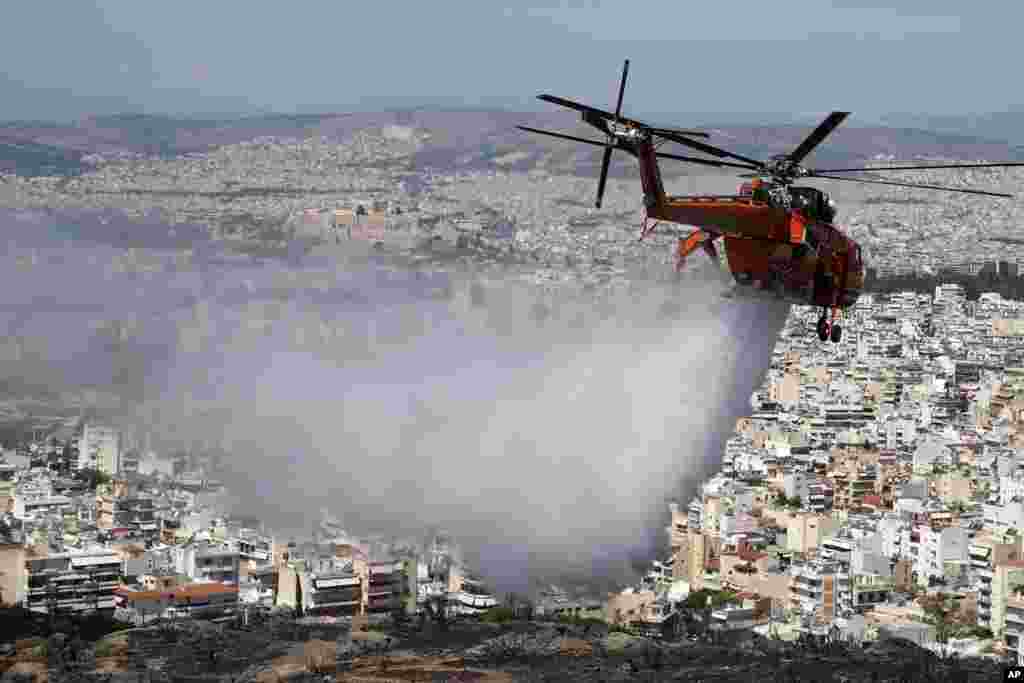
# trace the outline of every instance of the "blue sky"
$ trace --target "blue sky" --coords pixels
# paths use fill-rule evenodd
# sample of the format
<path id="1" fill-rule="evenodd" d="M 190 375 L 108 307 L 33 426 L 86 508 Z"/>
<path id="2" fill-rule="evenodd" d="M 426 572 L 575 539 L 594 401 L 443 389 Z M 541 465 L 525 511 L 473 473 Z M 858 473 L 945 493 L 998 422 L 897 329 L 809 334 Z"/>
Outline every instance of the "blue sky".
<path id="1" fill-rule="evenodd" d="M 294 2 L 181 0 L 173 3 L 142 3 L 125 0 L 10 0 L 0 34 L 0 119 L 77 117 L 85 113 L 129 110 L 179 113 L 268 110 L 287 112 L 376 108 L 382 104 L 430 102 L 532 106 L 531 96 L 543 90 L 604 104 L 612 100 L 623 57 L 634 60 L 627 102 L 633 112 L 766 112 L 811 113 L 846 108 L 868 116 L 893 112 L 964 113 L 1000 111 L 1023 105 L 1010 48 L 1024 19 L 1022 3 L 957 3 L 949 1 L 789 0 L 783 3 L 586 0 L 530 0 L 526 2 L 449 0 L 421 3 L 405 1 L 298 0 Z"/>

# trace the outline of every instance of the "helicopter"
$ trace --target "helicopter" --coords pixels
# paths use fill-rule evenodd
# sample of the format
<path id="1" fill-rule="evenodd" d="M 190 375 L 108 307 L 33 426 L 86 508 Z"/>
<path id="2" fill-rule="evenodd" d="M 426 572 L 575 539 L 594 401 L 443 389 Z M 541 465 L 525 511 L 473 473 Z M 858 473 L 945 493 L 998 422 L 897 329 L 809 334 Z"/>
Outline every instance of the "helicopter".
<path id="1" fill-rule="evenodd" d="M 799 179 L 816 178 L 1010 198 L 1009 194 L 995 192 L 837 175 L 842 173 L 1024 166 L 1024 162 L 923 165 L 919 164 L 866 168 L 807 168 L 801 164 L 851 113 L 834 110 L 791 152 L 770 157 L 764 161 L 728 151 L 699 140 L 711 137 L 705 131 L 653 126 L 621 115 L 629 64 L 628 58 L 624 64 L 614 113 L 549 94 L 538 95 L 541 100 L 581 112 L 583 121 L 605 134 L 604 142 L 525 126 L 517 126 L 520 130 L 604 148 L 595 206 L 601 208 L 612 152 L 618 149 L 638 158 L 645 214 L 639 237 L 643 241 L 662 221 L 694 227 L 685 237 L 680 237 L 676 251 L 676 268 L 681 268 L 688 256 L 700 247 L 716 264 L 721 262 L 714 241 L 723 240 L 727 264 L 739 290 L 757 298 L 767 297 L 822 308 L 815 330 L 822 342 L 840 343 L 842 336 L 841 313 L 856 303 L 864 287 L 865 268 L 860 245 L 835 226 L 836 206 L 828 194 L 814 187 L 794 184 Z M 739 176 L 746 179 L 736 195 L 667 196 L 659 168 L 660 159 L 746 171 Z M 699 157 L 657 151 L 668 141 L 707 155 Z"/>

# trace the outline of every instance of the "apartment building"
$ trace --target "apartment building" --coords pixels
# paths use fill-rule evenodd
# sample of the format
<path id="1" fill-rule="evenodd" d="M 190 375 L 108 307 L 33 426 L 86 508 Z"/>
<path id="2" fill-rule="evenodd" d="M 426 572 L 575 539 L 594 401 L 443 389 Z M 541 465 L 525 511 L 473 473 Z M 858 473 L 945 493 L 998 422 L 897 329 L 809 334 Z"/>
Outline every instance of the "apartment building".
<path id="1" fill-rule="evenodd" d="M 972 496 L 972 478 L 958 474 L 950 473 L 945 473 L 934 479 L 935 489 L 935 494 L 944 504 L 962 503 L 966 503 L 970 501 Z"/>
<path id="2" fill-rule="evenodd" d="M 174 547 L 176 571 L 189 576 L 192 580 L 236 584 L 239 580 L 240 558 L 238 549 L 226 544 L 200 541 Z"/>
<path id="3" fill-rule="evenodd" d="M 1020 545 L 1019 541 L 1005 542 L 1005 539 L 980 534 L 971 543 L 968 548 L 972 579 L 972 584 L 977 590 L 977 622 L 979 627 L 992 629 L 991 619 L 992 615 L 992 582 L 995 575 L 996 567 L 1009 561 L 1021 559 Z"/>
<path id="4" fill-rule="evenodd" d="M 139 577 L 145 575 L 155 575 L 160 576 L 174 574 L 176 567 L 176 558 L 173 548 L 167 546 L 148 548 L 144 548 L 135 545 L 132 550 L 122 551 L 124 558 L 123 576 L 128 577 Z"/>
<path id="5" fill-rule="evenodd" d="M 368 612 L 387 612 L 402 607 L 402 597 L 406 586 L 404 569 L 401 562 L 389 561 L 381 562 L 370 562 L 368 566 L 366 607 Z"/>
<path id="6" fill-rule="evenodd" d="M 97 528 L 104 530 L 110 530 L 114 528 L 116 524 L 117 507 L 117 500 L 112 491 L 109 487 L 101 487 L 97 490 L 96 499 L 96 506 L 95 519 Z"/>
<path id="7" fill-rule="evenodd" d="M 960 527 L 937 528 L 923 524 L 920 528 L 920 541 L 914 568 L 919 586 L 928 586 L 931 579 L 945 579 L 949 570 L 948 565 L 953 564 L 967 565 L 969 560 L 968 552 L 969 540 L 969 530 Z"/>
<path id="8" fill-rule="evenodd" d="M 112 610 L 114 606 L 114 590 L 119 584 L 122 568 L 122 557 L 118 554 L 103 547 L 90 550 L 54 554 L 44 557 L 27 557 L 25 562 L 28 584 L 25 606 L 31 611 L 41 613 L 75 613 L 96 610 Z"/>
<path id="9" fill-rule="evenodd" d="M 159 534 L 159 529 L 154 500 L 150 497 L 142 496 L 135 496 L 131 497 L 121 497 L 116 500 L 116 506 L 114 512 L 115 522 L 118 527 L 130 529 L 138 535 L 149 536 L 155 536 Z"/>
<path id="10" fill-rule="evenodd" d="M 805 554 L 817 548 L 822 539 L 835 532 L 841 525 L 840 521 L 831 516 L 814 513 L 799 513 L 789 518 L 786 527 L 786 549 L 791 552 Z"/>
<path id="11" fill-rule="evenodd" d="M 1006 618 L 1010 600 L 1018 589 L 1024 585 L 1024 560 L 1009 560 L 996 566 L 991 584 L 991 616 L 989 629 L 998 637 L 1004 634 L 1006 627 Z"/>
<path id="12" fill-rule="evenodd" d="M 353 573 L 350 565 L 344 568 L 340 567 L 332 571 L 314 572 L 302 572 L 299 579 L 302 587 L 302 605 L 305 614 L 320 615 L 346 616 L 364 614 L 363 606 L 365 601 L 363 586 L 363 577 Z"/>
<path id="13" fill-rule="evenodd" d="M 82 434 L 79 440 L 79 457 L 76 469 L 93 469 L 114 477 L 120 470 L 121 448 L 121 437 L 119 431 L 111 427 L 94 423 L 86 423 L 83 427 Z"/>
<path id="14" fill-rule="evenodd" d="M 669 504 L 671 519 L 670 525 L 666 529 L 669 539 L 669 544 L 671 552 L 672 576 L 676 579 L 689 579 L 689 554 L 688 515 L 682 511 L 677 503 L 673 502 Z"/>
<path id="15" fill-rule="evenodd" d="M 27 589 L 26 550 L 24 543 L 24 536 L 21 527 L 13 528 L 5 522 L 0 522 L 0 605 L 17 605 L 22 603 L 25 597 Z"/>
<path id="16" fill-rule="evenodd" d="M 1007 649 L 1011 653 L 1015 655 L 1018 665 L 1024 665 L 1024 595 L 1015 593 L 1007 599 L 1006 608 L 1004 637 Z"/>
<path id="17" fill-rule="evenodd" d="M 790 590 L 790 605 L 820 621 L 828 622 L 838 616 L 838 578 L 839 568 L 836 563 L 817 560 L 795 564 L 792 568 Z"/>

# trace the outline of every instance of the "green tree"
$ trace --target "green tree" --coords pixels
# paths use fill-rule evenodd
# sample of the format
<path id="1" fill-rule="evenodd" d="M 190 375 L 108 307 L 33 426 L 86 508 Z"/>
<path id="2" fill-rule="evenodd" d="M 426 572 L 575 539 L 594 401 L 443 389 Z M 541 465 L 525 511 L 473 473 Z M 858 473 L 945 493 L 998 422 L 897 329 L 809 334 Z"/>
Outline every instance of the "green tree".
<path id="1" fill-rule="evenodd" d="M 926 622 L 936 627 L 936 640 L 940 643 L 946 643 L 955 628 L 957 611 L 955 603 L 950 596 L 942 593 L 938 593 L 924 596 L 918 600 L 926 616 Z"/>
<path id="2" fill-rule="evenodd" d="M 690 593 L 685 602 L 685 606 L 690 609 L 703 609 L 708 607 L 710 597 L 710 607 L 714 608 L 719 607 L 735 599 L 737 594 L 727 590 L 717 591 L 707 589 L 704 589 Z"/>
<path id="3" fill-rule="evenodd" d="M 78 471 L 74 474 L 74 478 L 87 484 L 90 489 L 94 490 L 103 485 L 109 484 L 112 480 L 110 476 L 103 472 L 91 468 L 87 468 Z"/>

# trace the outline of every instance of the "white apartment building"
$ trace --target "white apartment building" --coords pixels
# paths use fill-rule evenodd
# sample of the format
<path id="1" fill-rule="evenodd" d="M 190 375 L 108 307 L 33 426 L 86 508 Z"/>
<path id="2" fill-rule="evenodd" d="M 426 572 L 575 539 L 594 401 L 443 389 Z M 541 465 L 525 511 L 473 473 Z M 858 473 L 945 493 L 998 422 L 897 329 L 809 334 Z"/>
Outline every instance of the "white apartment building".
<path id="1" fill-rule="evenodd" d="M 927 525 L 920 527 L 920 545 L 913 567 L 920 585 L 927 586 L 931 577 L 942 578 L 945 574 L 946 563 L 959 562 L 966 565 L 969 561 L 969 538 L 967 529 L 959 527 L 952 527 L 936 530 Z"/>
<path id="2" fill-rule="evenodd" d="M 110 476 L 116 475 L 120 471 L 121 442 L 120 433 L 114 428 L 91 423 L 86 423 L 83 428 L 83 433 L 79 443 L 79 450 L 78 469 L 94 469 Z"/>
<path id="3" fill-rule="evenodd" d="M 878 531 L 881 538 L 881 553 L 885 556 L 891 558 L 902 556 L 902 539 L 905 531 L 909 532 L 908 525 L 896 515 L 889 513 L 878 522 Z"/>
<path id="4" fill-rule="evenodd" d="M 1005 505 L 1010 502 L 1015 498 L 1019 498 L 1024 499 L 1024 477 L 1018 476 L 1003 476 L 999 478 L 999 500 L 1001 505 Z"/>

